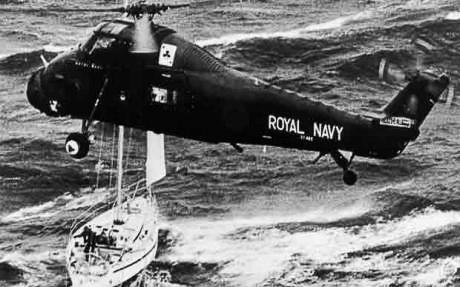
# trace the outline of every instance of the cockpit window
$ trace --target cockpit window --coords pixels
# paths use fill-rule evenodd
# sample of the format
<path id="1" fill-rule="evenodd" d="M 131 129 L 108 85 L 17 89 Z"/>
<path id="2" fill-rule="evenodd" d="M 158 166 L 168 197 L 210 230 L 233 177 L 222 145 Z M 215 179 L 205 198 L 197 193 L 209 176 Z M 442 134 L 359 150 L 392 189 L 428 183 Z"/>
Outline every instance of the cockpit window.
<path id="1" fill-rule="evenodd" d="M 127 28 L 127 25 L 122 23 L 110 22 L 105 25 L 98 27 L 100 32 L 112 35 L 117 35 L 121 34 L 122 31 Z"/>
<path id="2" fill-rule="evenodd" d="M 113 52 L 118 52 L 122 49 L 129 48 L 131 40 L 131 28 L 132 24 L 128 22 L 121 22 L 118 21 L 114 22 L 104 22 L 98 25 L 95 29 L 92 35 L 88 40 L 82 47 L 84 51 L 90 54 L 96 53 L 103 50 L 107 51 L 112 48 Z"/>
<path id="3" fill-rule="evenodd" d="M 126 52 L 129 50 L 130 44 L 128 41 L 126 41 L 108 36 L 94 34 L 82 47 L 83 50 L 90 55 L 105 54 L 105 53 L 110 54 L 118 54 Z"/>
<path id="4" fill-rule="evenodd" d="M 88 52 L 92 55 L 95 51 L 109 49 L 113 47 L 115 45 L 116 39 L 107 37 L 99 36 L 91 48 Z"/>

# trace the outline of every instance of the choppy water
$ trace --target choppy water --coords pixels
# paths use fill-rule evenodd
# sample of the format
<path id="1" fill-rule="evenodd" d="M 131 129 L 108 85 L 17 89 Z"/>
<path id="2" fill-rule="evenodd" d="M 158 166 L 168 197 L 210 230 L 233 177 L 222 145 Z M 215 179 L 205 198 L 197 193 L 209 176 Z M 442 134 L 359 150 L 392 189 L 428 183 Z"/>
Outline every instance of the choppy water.
<path id="1" fill-rule="evenodd" d="M 315 155 L 301 151 L 270 148 L 264 153 L 262 147 L 248 147 L 242 155 L 226 145 L 211 145 L 167 136 L 167 157 L 169 176 L 157 185 L 162 218 L 161 246 L 157 261 L 151 266 L 169 270 L 174 283 L 185 286 L 449 286 L 460 283 L 460 198 L 459 138 L 460 118 L 457 105 L 450 109 L 438 105 L 422 127 L 422 135 L 398 158 L 388 161 L 357 158 L 352 165 L 361 177 L 355 187 L 345 187 L 341 180 L 341 172 L 329 158 L 313 166 L 308 163 Z M 170 12 L 160 20 L 238 69 L 351 111 L 373 111 L 386 103 L 399 87 L 378 82 L 377 73 L 379 60 L 384 56 L 404 67 L 422 66 L 447 71 L 458 89 L 460 74 L 460 3 L 456 1 L 389 0 L 363 6 L 354 1 L 256 1 L 244 4 L 221 1 L 202 7 Z M 29 73 L 41 65 L 40 53 L 49 59 L 59 51 L 75 45 L 86 37 L 91 27 L 111 15 L 0 12 L 0 208 L 0 286 L 63 286 L 67 283 L 63 253 L 69 226 L 75 216 L 96 202 L 105 200 L 108 194 L 103 188 L 92 193 L 89 187 L 96 183 L 95 165 L 98 159 L 100 143 L 94 147 L 89 157 L 75 162 L 64 153 L 63 142 L 69 132 L 78 130 L 79 122 L 45 117 L 28 105 L 24 95 L 25 83 Z M 131 178 L 140 177 L 144 151 L 142 134 L 135 132 L 130 151 Z M 437 50 L 421 59 L 416 57 L 411 40 L 418 35 L 429 38 L 439 46 Z M 0 1 L 0 7 L 40 7 L 49 1 L 8 1 Z M 62 6 L 104 6 L 115 2 L 79 0 L 67 3 L 57 2 Z M 103 148 L 107 151 L 111 150 L 112 127 L 105 127 Z M 110 178 L 106 170 L 100 180 L 101 186 L 107 186 Z M 111 153 L 104 153 L 103 159 L 109 165 Z"/>

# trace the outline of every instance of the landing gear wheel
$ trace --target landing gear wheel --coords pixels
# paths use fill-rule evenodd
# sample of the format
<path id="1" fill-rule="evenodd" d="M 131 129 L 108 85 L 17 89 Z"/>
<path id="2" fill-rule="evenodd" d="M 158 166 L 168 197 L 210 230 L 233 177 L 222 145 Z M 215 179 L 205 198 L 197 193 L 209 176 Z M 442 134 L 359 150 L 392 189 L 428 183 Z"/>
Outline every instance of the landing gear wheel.
<path id="1" fill-rule="evenodd" d="M 67 138 L 65 144 L 65 148 L 67 153 L 74 158 L 79 159 L 83 158 L 88 154 L 90 142 L 87 135 L 82 133 L 71 133 Z"/>
<path id="2" fill-rule="evenodd" d="M 345 170 L 343 175 L 343 179 L 345 183 L 345 184 L 350 185 L 354 185 L 356 183 L 357 179 L 357 174 L 354 172 L 350 170 Z"/>

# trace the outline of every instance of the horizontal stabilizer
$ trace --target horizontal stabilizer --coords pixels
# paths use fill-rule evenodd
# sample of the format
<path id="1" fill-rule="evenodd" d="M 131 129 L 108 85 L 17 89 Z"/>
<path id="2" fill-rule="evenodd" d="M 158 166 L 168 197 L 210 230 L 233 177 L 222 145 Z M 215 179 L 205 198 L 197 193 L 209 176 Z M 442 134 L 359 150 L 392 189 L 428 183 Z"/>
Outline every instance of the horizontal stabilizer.
<path id="1" fill-rule="evenodd" d="M 440 103 L 444 103 L 447 107 L 450 107 L 455 100 L 456 100 L 455 89 L 453 85 L 450 85 L 440 98 L 439 101 Z"/>

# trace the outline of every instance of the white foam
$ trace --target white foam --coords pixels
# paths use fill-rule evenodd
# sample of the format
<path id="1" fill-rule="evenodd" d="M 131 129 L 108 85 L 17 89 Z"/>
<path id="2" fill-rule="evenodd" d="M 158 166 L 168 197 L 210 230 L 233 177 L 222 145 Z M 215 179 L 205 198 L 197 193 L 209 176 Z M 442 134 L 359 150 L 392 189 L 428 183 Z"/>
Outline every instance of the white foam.
<path id="1" fill-rule="evenodd" d="M 67 46 L 55 45 L 51 43 L 50 44 L 43 46 L 43 49 L 48 52 L 55 53 L 60 53 L 71 49 L 74 46 Z"/>
<path id="2" fill-rule="evenodd" d="M 445 17 L 445 19 L 450 20 L 459 20 L 460 18 L 460 11 L 456 11 L 448 13 Z"/>
<path id="3" fill-rule="evenodd" d="M 86 194 L 84 191 L 78 197 L 74 197 L 72 194 L 68 193 L 61 195 L 50 201 L 34 206 L 25 207 L 4 216 L 0 220 L 0 222 L 13 222 L 36 218 L 49 218 L 63 211 L 73 210 L 88 207 L 92 207 L 97 204 L 103 202 L 107 202 L 110 192 L 104 188 L 94 190 L 90 189 Z"/>
<path id="4" fill-rule="evenodd" d="M 100 189 L 98 189 L 94 191 L 91 190 L 90 192 L 74 199 L 66 203 L 64 210 L 70 210 L 82 208 L 87 207 L 91 207 L 97 204 L 108 200 L 107 197 L 109 194 L 108 190 L 104 188 Z"/>
<path id="5" fill-rule="evenodd" d="M 32 262 L 39 262 L 44 261 L 48 259 L 59 260 L 63 260 L 65 257 L 65 253 L 61 251 L 45 251 L 33 252 L 23 253 L 19 251 L 16 251 L 5 254 L 0 260 L 0 262 L 9 262 L 15 265 L 26 264 Z"/>
<path id="6" fill-rule="evenodd" d="M 277 272 L 281 272 L 293 254 L 299 254 L 318 264 L 338 264 L 343 261 L 345 254 L 381 245 L 400 243 L 421 234 L 437 231 L 450 225 L 460 223 L 460 212 L 453 211 L 443 212 L 429 208 L 421 212 L 412 214 L 398 220 L 365 226 L 359 229 L 353 228 L 328 228 L 315 231 L 298 232 L 292 234 L 276 229 L 264 229 L 250 228 L 247 235 L 237 239 L 227 236 L 243 228 L 256 224 L 273 222 L 274 218 L 235 219 L 220 221 L 203 220 L 190 222 L 190 220 L 172 222 L 173 226 L 180 230 L 182 238 L 169 255 L 165 255 L 166 259 L 176 261 L 221 262 L 228 262 L 221 271 L 221 275 L 238 284 L 253 286 L 258 284 Z M 313 212 L 295 216 L 279 217 L 276 222 L 295 222 L 303 217 L 303 221 L 312 221 L 319 216 Z M 340 217 L 340 213 L 330 210 L 330 218 L 326 214 L 325 220 Z M 381 265 L 386 264 L 384 259 L 374 261 L 376 269 Z M 343 211 L 341 215 L 359 214 L 352 209 L 350 212 Z M 354 268 L 360 265 L 356 262 Z M 362 268 L 368 268 L 363 263 Z M 424 280 L 414 275 L 419 280 Z"/>
<path id="7" fill-rule="evenodd" d="M 60 53 L 69 50 L 73 48 L 73 46 L 67 46 L 55 45 L 51 43 L 50 44 L 43 46 L 42 49 L 48 52 L 55 53 Z M 0 54 L 0 60 L 14 55 L 20 53 L 29 53 L 34 51 L 35 50 L 25 49 L 18 49 L 13 52 L 4 54 Z"/>
<path id="8" fill-rule="evenodd" d="M 58 213 L 58 211 L 54 211 L 50 212 L 49 210 L 53 208 L 56 204 L 55 200 L 38 205 L 29 207 L 25 207 L 18 210 L 5 216 L 1 220 L 1 222 L 11 222 L 25 220 L 30 219 L 34 217 L 40 217 L 44 218 L 46 217 L 50 217 Z"/>
<path id="9" fill-rule="evenodd" d="M 430 260 L 427 262 L 421 263 L 426 267 L 413 274 L 408 276 L 406 279 L 407 282 L 411 282 L 418 283 L 424 286 L 454 286 L 454 281 L 457 270 L 460 266 L 460 258 L 447 258 L 443 258 L 436 260 Z"/>
<path id="10" fill-rule="evenodd" d="M 75 197 L 68 193 L 61 195 L 50 201 L 34 206 L 25 207 L 4 216 L 0 221 L 3 222 L 13 222 L 35 218 L 49 218 L 65 210 L 70 210 L 93 206 L 96 204 L 107 200 L 108 191 L 103 189 L 88 193 L 78 197 Z"/>
<path id="11" fill-rule="evenodd" d="M 408 187 L 414 184 L 414 179 L 410 179 L 410 180 L 403 181 L 398 183 L 394 183 L 384 186 L 373 191 L 375 193 L 386 191 L 390 189 L 395 189 L 400 190 Z"/>
<path id="12" fill-rule="evenodd" d="M 27 283 L 25 284 L 20 283 L 14 286 L 22 287 L 37 286 L 41 286 L 45 282 L 53 282 L 50 284 L 55 285 L 53 280 L 58 281 L 63 279 L 56 276 L 58 275 L 46 271 L 48 271 L 49 264 L 55 263 L 60 266 L 65 259 L 65 252 L 61 251 L 41 251 L 24 253 L 17 251 L 8 253 L 0 259 L 0 262 L 7 262 L 11 265 L 16 267 L 24 272 L 23 277 Z"/>
<path id="13" fill-rule="evenodd" d="M 372 17 L 373 12 L 369 11 L 365 11 L 349 16 L 339 17 L 339 18 L 329 21 L 321 23 L 313 24 L 303 28 L 300 28 L 288 31 L 272 32 L 245 33 L 226 35 L 218 38 L 214 38 L 202 40 L 197 40 L 195 43 L 200 46 L 222 45 L 226 45 L 234 43 L 239 41 L 251 39 L 256 38 L 263 38 L 263 39 L 280 37 L 285 38 L 294 38 L 303 37 L 305 33 L 315 32 L 340 28 L 345 25 Z"/>

